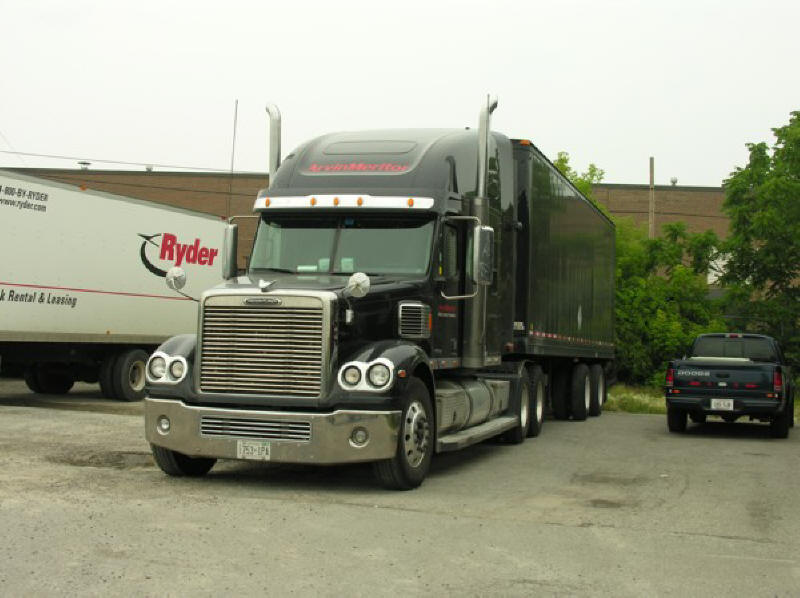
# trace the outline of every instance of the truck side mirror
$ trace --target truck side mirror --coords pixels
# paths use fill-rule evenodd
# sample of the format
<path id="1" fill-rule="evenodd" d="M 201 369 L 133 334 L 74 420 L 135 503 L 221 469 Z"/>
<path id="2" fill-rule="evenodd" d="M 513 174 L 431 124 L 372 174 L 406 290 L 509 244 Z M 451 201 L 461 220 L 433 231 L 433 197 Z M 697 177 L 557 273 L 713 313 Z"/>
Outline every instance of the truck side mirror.
<path id="1" fill-rule="evenodd" d="M 475 284 L 483 286 L 488 286 L 492 284 L 493 278 L 494 252 L 494 230 L 489 226 L 476 225 L 473 230 L 473 257 L 472 277 Z"/>
<path id="2" fill-rule="evenodd" d="M 222 279 L 227 280 L 235 278 L 238 271 L 237 257 L 238 251 L 238 225 L 234 224 L 228 224 L 225 228 L 222 261 Z"/>

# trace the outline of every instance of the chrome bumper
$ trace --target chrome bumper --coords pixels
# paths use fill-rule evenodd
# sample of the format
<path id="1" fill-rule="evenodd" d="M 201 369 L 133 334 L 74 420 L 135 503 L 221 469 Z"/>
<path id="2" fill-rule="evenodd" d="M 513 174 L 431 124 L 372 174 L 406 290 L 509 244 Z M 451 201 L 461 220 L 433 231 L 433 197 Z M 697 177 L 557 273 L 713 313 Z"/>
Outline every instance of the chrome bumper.
<path id="1" fill-rule="evenodd" d="M 329 464 L 371 461 L 392 458 L 396 452 L 400 417 L 400 411 L 369 411 L 339 410 L 332 413 L 319 414 L 298 412 L 241 410 L 194 406 L 175 400 L 145 398 L 145 416 L 146 438 L 150 443 L 188 455 L 232 459 L 241 458 L 243 441 L 268 442 L 268 458 L 261 459 L 273 462 L 319 464 Z M 360 446 L 352 440 L 353 432 L 359 427 L 367 432 L 367 441 Z M 169 419 L 169 432 L 163 432 L 157 425 L 162 416 Z"/>

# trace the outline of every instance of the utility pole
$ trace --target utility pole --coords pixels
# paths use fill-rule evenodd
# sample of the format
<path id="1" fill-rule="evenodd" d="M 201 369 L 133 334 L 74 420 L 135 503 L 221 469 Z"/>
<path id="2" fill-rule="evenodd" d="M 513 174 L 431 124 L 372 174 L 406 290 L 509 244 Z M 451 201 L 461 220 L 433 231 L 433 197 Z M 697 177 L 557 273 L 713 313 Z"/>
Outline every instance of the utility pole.
<path id="1" fill-rule="evenodd" d="M 654 182 L 654 157 L 651 156 L 649 160 L 650 173 L 649 194 L 649 215 L 648 219 L 649 227 L 649 239 L 655 239 L 655 205 Z"/>

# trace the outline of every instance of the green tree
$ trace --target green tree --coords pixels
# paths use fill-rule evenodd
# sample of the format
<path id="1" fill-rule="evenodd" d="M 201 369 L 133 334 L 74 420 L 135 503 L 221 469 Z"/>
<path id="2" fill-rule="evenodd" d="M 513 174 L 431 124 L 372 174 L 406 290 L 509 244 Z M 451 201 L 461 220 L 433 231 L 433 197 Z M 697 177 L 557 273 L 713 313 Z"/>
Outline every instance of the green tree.
<path id="1" fill-rule="evenodd" d="M 723 209 L 730 218 L 730 234 L 723 248 L 728 259 L 722 281 L 729 289 L 727 307 L 729 314 L 737 315 L 731 322 L 741 329 L 766 333 L 778 338 L 793 361 L 800 359 L 800 112 L 794 111 L 787 125 L 773 129 L 776 140 L 771 149 L 764 142 L 747 145 L 750 159 L 745 167 L 737 167 L 725 183 L 726 196 Z"/>
<path id="2" fill-rule="evenodd" d="M 591 185 L 602 181 L 604 172 L 591 163 L 585 173 L 578 173 L 569 164 L 569 154 L 560 151 L 554 164 L 591 200 L 612 219 L 616 226 L 615 315 L 615 336 L 618 377 L 626 382 L 661 384 L 666 362 L 686 351 L 694 337 L 701 333 L 724 330 L 724 322 L 718 316 L 718 307 L 709 299 L 706 272 L 720 242 L 712 231 L 699 234 L 689 233 L 682 222 L 667 224 L 661 237 L 650 241 L 644 228 L 636 225 L 630 218 L 615 218 L 592 197 Z"/>

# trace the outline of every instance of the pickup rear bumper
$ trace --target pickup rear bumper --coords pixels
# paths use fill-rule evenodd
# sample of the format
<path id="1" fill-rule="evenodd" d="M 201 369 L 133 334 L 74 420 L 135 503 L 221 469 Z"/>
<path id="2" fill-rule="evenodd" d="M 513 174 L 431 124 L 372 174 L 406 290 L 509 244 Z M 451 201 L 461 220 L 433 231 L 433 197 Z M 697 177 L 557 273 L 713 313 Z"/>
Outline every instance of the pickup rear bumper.
<path id="1" fill-rule="evenodd" d="M 785 403 L 785 399 L 733 398 L 734 404 L 733 410 L 711 410 L 711 398 L 731 398 L 729 397 L 694 397 L 682 395 L 680 396 L 667 396 L 666 401 L 669 406 L 694 412 L 715 415 L 773 415 L 782 411 Z"/>
<path id="2" fill-rule="evenodd" d="M 179 400 L 146 398 L 144 402 L 146 437 L 150 443 L 190 456 L 236 459 L 256 459 L 265 461 L 289 463 L 327 464 L 371 461 L 392 458 L 396 452 L 401 415 L 399 411 L 369 411 L 339 410 L 329 413 L 246 410 L 188 405 Z"/>

